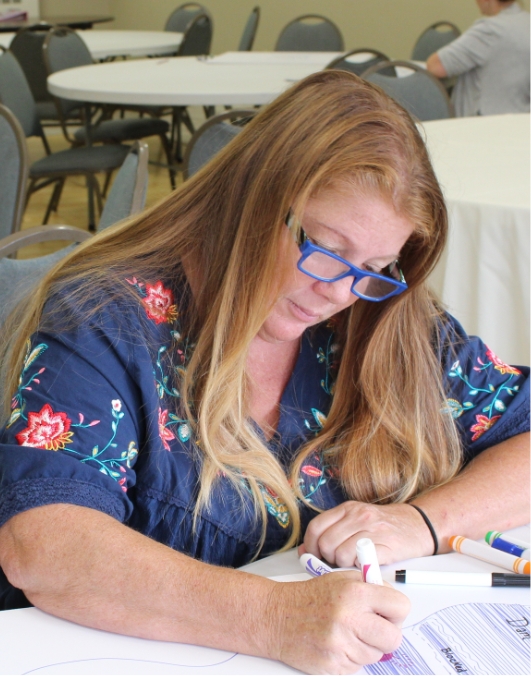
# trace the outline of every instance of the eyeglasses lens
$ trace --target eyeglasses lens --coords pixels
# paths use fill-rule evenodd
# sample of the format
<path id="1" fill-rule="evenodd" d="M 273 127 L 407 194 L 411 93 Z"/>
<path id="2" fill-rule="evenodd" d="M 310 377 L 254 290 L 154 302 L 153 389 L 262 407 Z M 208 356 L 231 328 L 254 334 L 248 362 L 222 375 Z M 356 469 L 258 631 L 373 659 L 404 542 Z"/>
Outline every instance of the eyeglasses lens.
<path id="1" fill-rule="evenodd" d="M 314 251 L 301 262 L 300 267 L 303 271 L 309 274 L 328 281 L 332 281 L 340 277 L 345 273 L 349 271 L 350 267 L 338 260 L 323 253 Z M 379 299 L 387 296 L 396 290 L 396 286 L 390 277 L 389 281 L 384 279 L 371 277 L 364 277 L 359 280 L 354 280 L 353 291 L 369 298 Z"/>

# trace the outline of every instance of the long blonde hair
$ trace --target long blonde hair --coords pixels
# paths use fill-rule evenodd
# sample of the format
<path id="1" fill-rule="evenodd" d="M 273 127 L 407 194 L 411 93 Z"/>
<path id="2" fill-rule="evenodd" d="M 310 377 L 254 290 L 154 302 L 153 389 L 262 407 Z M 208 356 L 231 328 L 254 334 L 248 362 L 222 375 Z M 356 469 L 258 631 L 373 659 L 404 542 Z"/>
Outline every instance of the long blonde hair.
<path id="1" fill-rule="evenodd" d="M 442 413 L 444 394 L 436 349 L 436 324 L 442 316 L 425 283 L 443 249 L 447 232 L 447 216 L 443 198 L 421 137 L 409 115 L 379 89 L 347 72 L 330 70 L 314 74 L 292 87 L 257 115 L 226 148 L 192 178 L 162 202 L 128 222 L 109 229 L 81 246 L 53 269 L 13 325 L 13 338 L 3 351 L 10 354 L 9 391 L 15 391 L 26 340 L 38 326 L 44 302 L 52 292 L 75 289 L 78 298 L 90 301 L 93 313 L 112 298 L 111 287 L 117 293 L 132 289 L 122 280 L 130 273 L 145 279 L 174 279 L 181 260 L 192 261 L 200 282 L 194 290 L 194 311 L 186 326 L 198 339 L 180 386 L 183 407 L 200 441 L 201 485 L 195 515 L 209 506 L 209 497 L 220 472 L 243 494 L 242 478 L 253 497 L 255 514 L 262 519 L 264 539 L 267 516 L 262 490 L 266 487 L 275 493 L 291 515 L 291 529 L 285 547 L 292 546 L 300 537 L 298 474 L 302 463 L 311 453 L 324 452 L 328 463 L 336 467 L 347 494 L 353 499 L 381 503 L 405 501 L 450 479 L 459 470 L 460 444 L 451 417 Z M 246 363 L 249 346 L 269 313 L 273 291 L 280 288 L 283 276 L 278 274 L 278 256 L 289 208 L 300 216 L 308 199 L 324 188 L 342 183 L 384 198 L 416 227 L 401 253 L 401 265 L 409 286 L 408 292 L 380 303 L 358 302 L 337 317 L 336 330 L 340 362 L 331 409 L 321 432 L 300 449 L 289 478 L 249 421 Z"/>

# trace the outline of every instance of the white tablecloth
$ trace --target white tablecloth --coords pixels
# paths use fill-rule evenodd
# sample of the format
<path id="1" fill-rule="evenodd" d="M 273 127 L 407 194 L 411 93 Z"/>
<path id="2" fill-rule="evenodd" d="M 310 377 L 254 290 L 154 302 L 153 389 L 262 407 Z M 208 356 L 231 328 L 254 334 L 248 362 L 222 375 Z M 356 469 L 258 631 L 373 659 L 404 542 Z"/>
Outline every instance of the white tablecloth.
<path id="1" fill-rule="evenodd" d="M 182 40 L 183 34 L 178 32 L 160 31 L 125 30 L 81 30 L 76 33 L 84 40 L 92 56 L 96 60 L 119 56 L 139 56 L 172 54 L 176 52 Z M 8 49 L 16 33 L 0 33 L 0 45 Z"/>
<path id="2" fill-rule="evenodd" d="M 528 113 L 443 120 L 423 123 L 432 162 L 448 203 L 450 220 L 450 237 L 443 259 L 432 277 L 432 285 L 450 310 L 461 322 L 469 333 L 481 336 L 500 358 L 514 364 L 529 364 L 530 330 L 530 235 L 530 187 L 529 130 L 530 118 Z"/>

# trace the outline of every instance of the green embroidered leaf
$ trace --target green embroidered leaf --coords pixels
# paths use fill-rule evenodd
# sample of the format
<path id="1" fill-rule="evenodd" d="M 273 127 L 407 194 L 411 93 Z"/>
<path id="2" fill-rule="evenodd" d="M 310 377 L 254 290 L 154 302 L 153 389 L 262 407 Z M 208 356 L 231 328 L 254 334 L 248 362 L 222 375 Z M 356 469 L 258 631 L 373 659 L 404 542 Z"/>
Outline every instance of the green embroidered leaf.
<path id="1" fill-rule="evenodd" d="M 98 454 L 99 450 L 98 446 L 94 446 L 96 447 L 93 447 L 92 451 L 92 455 L 95 456 Z"/>
<path id="2" fill-rule="evenodd" d="M 24 366 L 25 371 L 48 347 L 45 343 L 41 343 L 34 348 L 29 355 L 26 360 Z"/>
<path id="3" fill-rule="evenodd" d="M 464 408 L 473 408 L 474 406 L 474 404 L 470 402 L 464 402 L 463 405 Z"/>
<path id="4" fill-rule="evenodd" d="M 478 390 L 474 389 L 469 391 L 469 395 L 472 396 L 478 394 Z"/>
<path id="5" fill-rule="evenodd" d="M 491 384 L 489 384 L 489 389 L 492 393 L 493 392 L 495 391 L 495 387 Z"/>
<path id="6" fill-rule="evenodd" d="M 12 412 L 9 420 L 7 424 L 7 428 L 8 427 L 14 423 L 21 415 L 21 408 L 17 408 L 12 411 Z"/>

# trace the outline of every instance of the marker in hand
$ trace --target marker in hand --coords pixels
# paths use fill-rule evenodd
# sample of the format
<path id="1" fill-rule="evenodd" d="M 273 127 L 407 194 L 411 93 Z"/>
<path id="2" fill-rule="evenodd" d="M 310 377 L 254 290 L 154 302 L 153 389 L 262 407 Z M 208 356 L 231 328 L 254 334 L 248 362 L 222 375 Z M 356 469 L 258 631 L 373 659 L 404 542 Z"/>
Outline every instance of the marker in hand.
<path id="1" fill-rule="evenodd" d="M 363 538 L 358 541 L 356 551 L 364 582 L 375 584 L 383 585 L 383 581 L 380 570 L 375 548 L 371 539 Z M 325 574 L 352 569 L 333 569 L 312 554 L 304 553 L 299 560 L 302 566 L 306 572 L 314 577 L 318 577 Z M 387 661 L 393 656 L 392 653 L 383 655 L 380 661 Z"/>

